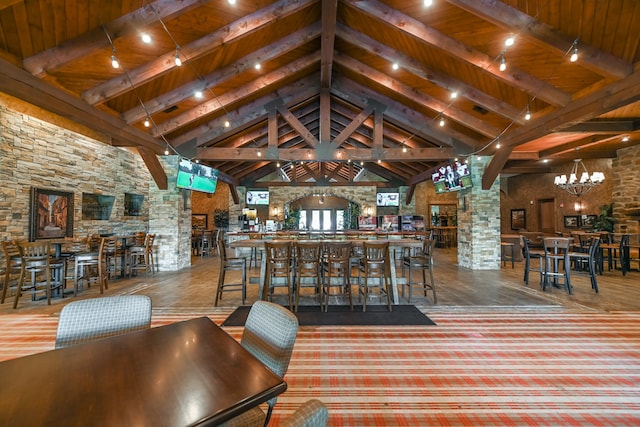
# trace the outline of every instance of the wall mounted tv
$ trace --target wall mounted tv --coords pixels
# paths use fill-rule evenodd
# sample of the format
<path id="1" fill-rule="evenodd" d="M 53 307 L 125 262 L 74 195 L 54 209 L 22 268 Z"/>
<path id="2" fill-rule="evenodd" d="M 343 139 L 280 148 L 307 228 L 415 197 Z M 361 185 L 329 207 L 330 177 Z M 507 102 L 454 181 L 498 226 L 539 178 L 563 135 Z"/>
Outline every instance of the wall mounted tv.
<path id="1" fill-rule="evenodd" d="M 218 174 L 218 170 L 205 165 L 198 164 L 187 159 L 181 158 L 178 165 L 178 171 L 176 185 L 177 188 L 182 188 L 209 193 L 215 193 L 217 184 Z"/>
<path id="2" fill-rule="evenodd" d="M 251 190 L 246 192 L 246 205 L 269 205 L 269 191 L 263 191 Z"/>
<path id="3" fill-rule="evenodd" d="M 472 182 L 468 165 L 457 161 L 442 165 L 436 172 L 432 174 L 432 178 L 436 193 L 441 193 L 466 189 L 472 187 Z"/>
<path id="4" fill-rule="evenodd" d="M 399 197 L 400 197 L 398 192 L 390 192 L 388 193 L 377 193 L 377 206 L 399 206 Z"/>

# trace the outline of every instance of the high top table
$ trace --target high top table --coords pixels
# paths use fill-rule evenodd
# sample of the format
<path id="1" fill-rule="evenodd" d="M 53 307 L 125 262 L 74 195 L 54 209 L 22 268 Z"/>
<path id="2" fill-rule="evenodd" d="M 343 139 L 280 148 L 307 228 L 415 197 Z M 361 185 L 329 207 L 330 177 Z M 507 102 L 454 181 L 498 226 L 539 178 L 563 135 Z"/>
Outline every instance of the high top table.
<path id="1" fill-rule="evenodd" d="M 206 317 L 202 317 L 11 360 L 0 363 L 0 426 L 194 426 L 217 425 L 285 391 L 286 383 L 241 346 L 237 341 Z"/>

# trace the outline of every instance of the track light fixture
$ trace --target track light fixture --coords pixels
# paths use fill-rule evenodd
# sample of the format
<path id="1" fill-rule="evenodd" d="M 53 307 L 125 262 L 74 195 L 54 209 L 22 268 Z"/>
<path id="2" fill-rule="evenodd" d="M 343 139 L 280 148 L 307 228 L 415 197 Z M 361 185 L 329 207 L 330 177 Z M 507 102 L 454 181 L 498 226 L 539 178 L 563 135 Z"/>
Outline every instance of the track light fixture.
<path id="1" fill-rule="evenodd" d="M 175 65 L 179 67 L 182 65 L 182 61 L 179 55 L 179 50 L 180 49 L 176 48 L 175 59 L 174 58 Z"/>
<path id="2" fill-rule="evenodd" d="M 141 35 L 141 39 L 143 42 L 143 43 L 147 44 L 151 43 L 152 40 L 150 35 L 147 33 L 142 33 Z"/>
<path id="3" fill-rule="evenodd" d="M 433 2 L 433 0 L 424 0 L 423 4 L 424 4 L 425 7 L 429 7 L 432 6 Z"/>
<path id="4" fill-rule="evenodd" d="M 439 123 L 439 124 L 442 128 L 445 124 L 445 121 L 444 116 L 441 116 Z"/>
<path id="5" fill-rule="evenodd" d="M 170 152 L 169 153 L 169 149 L 168 145 L 165 149 L 164 153 L 167 157 L 168 156 Z"/>
<path id="6" fill-rule="evenodd" d="M 227 128 L 231 127 L 230 126 L 230 122 L 227 118 L 224 123 L 224 127 Z"/>
<path id="7" fill-rule="evenodd" d="M 526 111 L 524 119 L 528 121 L 531 119 L 531 115 L 530 110 L 528 105 Z"/>
<path id="8" fill-rule="evenodd" d="M 573 43 L 573 51 L 570 57 L 570 62 L 576 62 L 578 59 L 578 49 L 577 44 L 578 42 L 577 38 Z"/>
<path id="9" fill-rule="evenodd" d="M 115 48 L 112 48 L 111 64 L 114 69 L 118 69 L 120 66 L 119 61 L 117 60 Z"/>
<path id="10" fill-rule="evenodd" d="M 504 51 L 503 51 L 500 56 L 501 56 L 500 61 L 499 70 L 501 71 L 505 71 L 506 69 L 506 63 L 504 55 Z"/>
<path id="11" fill-rule="evenodd" d="M 150 123 L 151 124 L 149 116 L 147 116 L 144 121 L 143 124 L 146 128 L 150 127 Z"/>

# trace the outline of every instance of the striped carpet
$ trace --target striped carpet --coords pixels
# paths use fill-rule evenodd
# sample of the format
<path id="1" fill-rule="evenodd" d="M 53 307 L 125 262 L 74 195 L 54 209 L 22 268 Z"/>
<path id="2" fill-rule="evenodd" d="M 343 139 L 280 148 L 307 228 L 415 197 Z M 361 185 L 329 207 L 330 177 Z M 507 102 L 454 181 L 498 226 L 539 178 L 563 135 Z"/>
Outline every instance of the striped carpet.
<path id="1" fill-rule="evenodd" d="M 433 425 L 498 426 L 636 426 L 640 425 L 640 313 L 576 313 L 557 308 L 465 308 L 430 309 L 427 313 L 439 326 L 369 327 L 344 327 L 330 326 L 301 328 L 287 376 L 288 390 L 279 398 L 273 418 L 272 426 L 309 398 L 320 398 L 329 406 L 331 426 L 426 426 Z M 56 316 L 34 315 L 0 315 L 3 333 L 0 339 L 0 361 L 52 349 L 57 321 Z M 233 309 L 223 309 L 181 312 L 154 312 L 152 325 L 156 326 L 206 314 L 219 325 Z M 226 331 L 239 340 L 242 327 L 226 327 Z"/>

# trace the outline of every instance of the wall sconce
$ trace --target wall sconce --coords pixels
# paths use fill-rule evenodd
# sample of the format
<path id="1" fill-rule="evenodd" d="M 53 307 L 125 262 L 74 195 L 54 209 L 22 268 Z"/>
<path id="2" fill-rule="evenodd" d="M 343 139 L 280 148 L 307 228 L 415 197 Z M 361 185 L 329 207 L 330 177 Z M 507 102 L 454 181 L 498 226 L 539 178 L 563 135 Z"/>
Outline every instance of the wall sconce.
<path id="1" fill-rule="evenodd" d="M 579 200 L 574 203 L 574 208 L 575 212 L 581 212 L 582 210 L 582 204 L 580 200 Z"/>
<path id="2" fill-rule="evenodd" d="M 278 207 L 274 207 L 273 210 L 273 216 L 277 218 L 278 217 L 280 212 Z"/>
<path id="3" fill-rule="evenodd" d="M 366 207 L 364 210 L 366 216 L 372 216 L 373 214 L 373 209 L 370 207 Z"/>

